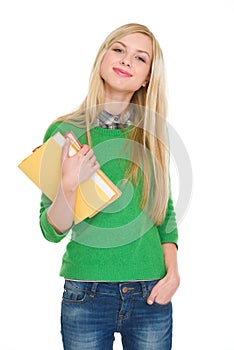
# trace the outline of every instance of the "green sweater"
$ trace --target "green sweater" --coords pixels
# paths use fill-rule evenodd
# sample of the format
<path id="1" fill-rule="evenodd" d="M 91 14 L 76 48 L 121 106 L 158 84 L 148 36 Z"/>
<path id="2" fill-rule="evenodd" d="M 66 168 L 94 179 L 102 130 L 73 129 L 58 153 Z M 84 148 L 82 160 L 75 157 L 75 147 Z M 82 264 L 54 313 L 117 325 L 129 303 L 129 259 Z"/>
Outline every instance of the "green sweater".
<path id="1" fill-rule="evenodd" d="M 116 282 L 136 280 L 145 280 L 160 279 L 164 277 L 166 272 L 162 247 L 162 243 L 171 242 L 177 244 L 178 234 L 172 198 L 169 198 L 167 210 L 164 222 L 157 227 L 146 213 L 140 209 L 141 187 L 141 180 L 137 186 L 125 179 L 125 171 L 130 161 L 126 144 L 126 136 L 132 127 L 125 128 L 125 133 L 119 129 L 113 130 L 96 127 L 91 130 L 92 145 L 97 159 L 106 175 L 121 189 L 122 194 L 119 198 L 93 217 L 86 219 L 78 224 L 74 224 L 71 229 L 61 235 L 57 233 L 47 220 L 46 213 L 51 202 L 43 193 L 41 198 L 40 219 L 40 227 L 45 238 L 52 242 L 58 242 L 65 238 L 69 238 L 65 253 L 62 260 L 60 275 L 69 279 Z M 87 143 L 86 135 L 83 130 L 67 123 L 54 123 L 48 129 L 44 138 L 44 142 L 58 131 L 64 133 L 72 130 L 82 144 Z"/>

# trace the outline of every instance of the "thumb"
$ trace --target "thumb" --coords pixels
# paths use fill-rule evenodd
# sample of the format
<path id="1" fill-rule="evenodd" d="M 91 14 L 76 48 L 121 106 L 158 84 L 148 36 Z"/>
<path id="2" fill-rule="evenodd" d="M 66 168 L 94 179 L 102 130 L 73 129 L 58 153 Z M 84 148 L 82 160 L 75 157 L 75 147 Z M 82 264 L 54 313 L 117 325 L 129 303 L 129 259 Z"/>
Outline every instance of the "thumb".
<path id="1" fill-rule="evenodd" d="M 67 139 L 64 144 L 62 150 L 62 159 L 61 157 L 62 163 L 66 158 L 67 156 L 68 158 L 70 146 L 70 141 Z"/>
<path id="2" fill-rule="evenodd" d="M 158 286 L 155 286 L 151 291 L 151 292 L 147 300 L 147 303 L 150 305 L 152 305 L 154 302 L 157 295 L 157 289 L 156 287 Z"/>

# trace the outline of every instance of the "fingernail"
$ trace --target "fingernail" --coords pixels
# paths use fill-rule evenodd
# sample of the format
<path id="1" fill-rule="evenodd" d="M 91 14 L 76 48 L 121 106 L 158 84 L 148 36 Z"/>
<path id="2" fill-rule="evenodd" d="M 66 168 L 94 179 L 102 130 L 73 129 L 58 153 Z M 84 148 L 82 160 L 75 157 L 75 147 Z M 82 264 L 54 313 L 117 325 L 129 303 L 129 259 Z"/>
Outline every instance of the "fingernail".
<path id="1" fill-rule="evenodd" d="M 147 302 L 150 306 L 151 304 L 152 306 L 153 302 L 152 300 L 148 300 Z"/>

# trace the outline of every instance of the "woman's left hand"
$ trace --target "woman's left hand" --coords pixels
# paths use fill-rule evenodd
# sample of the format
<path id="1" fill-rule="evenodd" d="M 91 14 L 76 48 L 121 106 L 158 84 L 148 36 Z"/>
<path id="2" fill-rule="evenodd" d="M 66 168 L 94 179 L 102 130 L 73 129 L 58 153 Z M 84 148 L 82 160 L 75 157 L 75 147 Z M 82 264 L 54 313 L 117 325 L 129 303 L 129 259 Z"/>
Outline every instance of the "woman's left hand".
<path id="1" fill-rule="evenodd" d="M 147 304 L 151 305 L 155 302 L 159 303 L 160 304 L 166 304 L 170 302 L 180 283 L 180 280 L 178 272 L 174 272 L 169 274 L 169 273 L 154 286 L 151 291 L 150 295 L 147 300 Z"/>

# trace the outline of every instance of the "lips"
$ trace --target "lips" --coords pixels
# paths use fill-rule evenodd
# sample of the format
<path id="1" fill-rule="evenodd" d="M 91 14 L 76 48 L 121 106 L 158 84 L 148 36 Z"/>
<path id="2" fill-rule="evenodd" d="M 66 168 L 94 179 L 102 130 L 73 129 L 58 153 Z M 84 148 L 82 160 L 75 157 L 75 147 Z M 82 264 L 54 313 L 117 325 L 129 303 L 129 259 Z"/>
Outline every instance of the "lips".
<path id="1" fill-rule="evenodd" d="M 122 69 L 118 68 L 116 68 L 114 67 L 113 69 L 116 74 L 122 77 L 126 77 L 128 78 L 133 76 L 128 72 Z"/>

